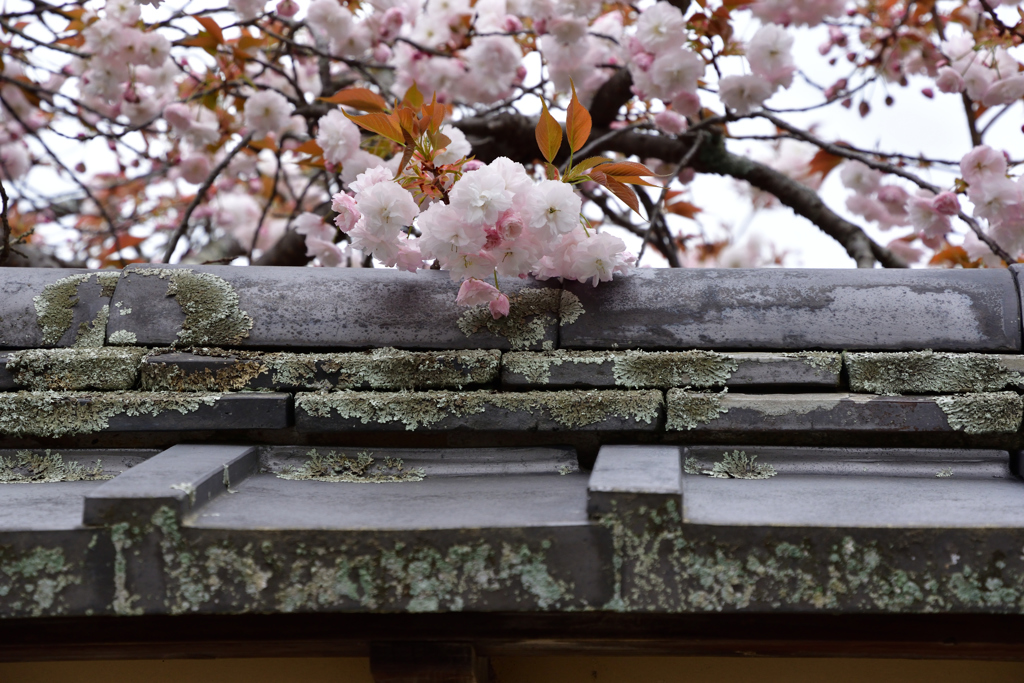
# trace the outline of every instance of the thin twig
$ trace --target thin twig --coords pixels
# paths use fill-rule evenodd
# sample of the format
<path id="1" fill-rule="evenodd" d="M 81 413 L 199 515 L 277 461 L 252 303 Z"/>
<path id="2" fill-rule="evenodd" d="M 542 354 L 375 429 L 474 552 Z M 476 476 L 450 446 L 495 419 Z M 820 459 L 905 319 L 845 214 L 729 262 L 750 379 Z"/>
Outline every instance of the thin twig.
<path id="1" fill-rule="evenodd" d="M 664 207 L 672 180 L 689 164 L 704 141 L 706 135 L 705 131 L 699 131 L 691 147 L 676 166 L 672 175 L 667 181 L 660 194 L 658 201 L 654 204 L 654 208 L 649 220 L 649 228 L 638 254 L 636 264 L 639 265 L 641 259 L 644 254 L 651 232 L 662 218 Z M 668 234 L 668 227 L 666 222 L 664 231 Z M 679 267 L 678 261 L 673 267 Z"/>
<path id="2" fill-rule="evenodd" d="M 191 215 L 202 201 L 206 193 L 219 175 L 227 166 L 235 155 L 248 145 L 252 137 L 252 133 L 248 133 L 232 150 L 231 149 L 213 170 L 200 187 L 192 201 L 187 208 L 180 222 L 168 242 L 162 259 L 162 263 L 168 263 L 180 239 L 186 232 Z"/>

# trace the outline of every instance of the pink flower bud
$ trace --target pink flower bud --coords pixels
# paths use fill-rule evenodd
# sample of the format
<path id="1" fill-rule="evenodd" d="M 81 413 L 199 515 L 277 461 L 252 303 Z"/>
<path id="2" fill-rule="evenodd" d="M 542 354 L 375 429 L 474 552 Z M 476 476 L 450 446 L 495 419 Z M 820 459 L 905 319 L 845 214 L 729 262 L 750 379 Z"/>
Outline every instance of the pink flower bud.
<path id="1" fill-rule="evenodd" d="M 693 168 L 687 167 L 682 169 L 681 169 L 677 175 L 677 177 L 681 183 L 686 184 L 690 183 L 694 179 L 696 174 Z"/>
<path id="2" fill-rule="evenodd" d="M 954 216 L 958 214 L 960 210 L 959 200 L 955 192 L 947 191 L 936 196 L 932 201 L 932 205 L 937 212 L 949 216 Z"/>
<path id="3" fill-rule="evenodd" d="M 276 14 L 285 18 L 291 18 L 299 11 L 299 5 L 293 0 L 280 0 L 276 7 Z"/>
<path id="4" fill-rule="evenodd" d="M 634 63 L 641 71 L 645 72 L 649 70 L 654 61 L 654 56 L 648 53 L 644 52 L 635 55 L 633 59 Z"/>
<path id="5" fill-rule="evenodd" d="M 504 31 L 511 33 L 521 31 L 523 28 L 523 24 L 517 16 L 510 14 L 505 16 L 503 24 Z"/>
<path id="6" fill-rule="evenodd" d="M 374 60 L 379 63 L 386 63 L 391 57 L 393 53 L 390 47 L 384 43 L 380 43 L 374 47 L 373 54 Z"/>
<path id="7" fill-rule="evenodd" d="M 499 294 L 497 298 L 493 300 L 488 304 L 491 314 L 495 320 L 507 316 L 510 310 L 510 302 L 506 294 Z"/>
<path id="8" fill-rule="evenodd" d="M 927 87 L 922 89 L 922 93 L 926 98 L 930 99 L 934 98 L 934 92 L 932 88 L 927 88 Z"/>
<path id="9" fill-rule="evenodd" d="M 473 159 L 466 162 L 463 166 L 463 172 L 466 172 L 476 170 L 483 168 L 486 164 L 479 160 Z"/>
<path id="10" fill-rule="evenodd" d="M 533 27 L 535 32 L 537 36 L 547 34 L 547 23 L 545 19 L 539 19 L 533 22 Z"/>

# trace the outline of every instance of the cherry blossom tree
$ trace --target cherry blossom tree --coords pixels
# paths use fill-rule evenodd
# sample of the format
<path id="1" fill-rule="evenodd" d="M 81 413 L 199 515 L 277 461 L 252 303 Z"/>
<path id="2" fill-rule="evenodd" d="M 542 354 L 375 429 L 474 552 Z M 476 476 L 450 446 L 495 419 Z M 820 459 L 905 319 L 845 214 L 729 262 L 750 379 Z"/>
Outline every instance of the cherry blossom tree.
<path id="1" fill-rule="evenodd" d="M 590 0 L 314 0 L 307 2 L 137 0 L 7 0 L 0 11 L 0 172 L 3 208 L 0 265 L 84 265 L 106 267 L 141 261 L 347 267 L 443 268 L 463 282 L 460 303 L 488 303 L 495 318 L 509 311 L 499 275 L 603 282 L 635 265 L 766 265 L 783 261 L 772 248 L 701 223 L 711 208 L 693 188 L 695 176 L 714 176 L 742 187 L 751 207 L 786 206 L 840 244 L 858 266 L 1000 266 L 1024 256 L 1024 186 L 1003 123 L 1022 120 L 1024 12 L 1011 0 L 644 0 L 636 4 Z M 965 141 L 959 158 L 938 158 L 920 150 L 860 146 L 819 132 L 806 118 L 856 110 L 870 127 L 875 93 L 884 92 L 889 106 L 901 90 L 918 92 L 935 108 L 961 111 L 964 129 L 935 131 Z M 822 183 L 837 175 L 847 196 L 822 198 Z M 807 94 L 800 106 L 776 106 L 799 88 Z M 796 49 L 809 40 L 820 41 L 815 53 Z M 929 125 L 912 114 L 905 126 Z M 887 245 L 872 237 L 892 230 Z"/>

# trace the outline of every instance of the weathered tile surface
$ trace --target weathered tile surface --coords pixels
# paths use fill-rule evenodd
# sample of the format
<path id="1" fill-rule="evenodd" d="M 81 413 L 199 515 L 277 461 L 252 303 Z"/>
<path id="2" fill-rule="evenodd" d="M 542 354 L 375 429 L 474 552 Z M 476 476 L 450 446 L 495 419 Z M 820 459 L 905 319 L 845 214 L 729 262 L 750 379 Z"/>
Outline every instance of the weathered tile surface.
<path id="1" fill-rule="evenodd" d="M 1022 415 L 1022 398 L 1014 392 L 977 393 L 945 396 L 880 396 L 864 394 L 770 394 L 756 395 L 700 393 L 674 389 L 667 394 L 667 430 L 727 431 L 739 434 L 764 431 L 859 432 L 931 432 L 960 431 L 970 434 L 1011 433 L 1019 431 Z"/>
<path id="2" fill-rule="evenodd" d="M 205 349 L 200 353 L 167 353 L 149 357 L 142 368 L 141 387 L 146 390 L 171 391 L 233 391 L 258 389 L 286 391 L 336 389 L 410 389 L 457 388 L 487 384 L 498 381 L 500 352 L 496 350 L 429 351 L 419 352 L 383 348 L 365 352 L 329 353 L 269 353 Z"/>
<path id="3" fill-rule="evenodd" d="M 501 283 L 514 302 L 511 316 L 497 324 L 485 308 L 468 309 L 455 305 L 458 286 L 445 273 L 427 270 L 413 274 L 380 269 L 327 269 L 217 266 L 159 267 L 134 265 L 127 268 L 114 296 L 108 338 L 111 343 L 136 343 L 149 346 L 211 346 L 276 349 L 315 348 L 357 349 L 378 347 L 398 347 L 410 349 L 540 348 L 544 342 L 555 343 L 556 323 L 562 302 L 560 289 L 553 283 L 535 283 L 513 278 Z"/>
<path id="4" fill-rule="evenodd" d="M 0 436 L 26 436 L 59 437 L 103 432 L 277 429 L 289 426 L 289 394 L 271 393 L 226 394 L 150 392 L 37 392 L 20 391 L 0 393 Z"/>
<path id="5" fill-rule="evenodd" d="M 81 269 L 55 269 L 3 268 L 0 278 L 0 349 L 84 346 L 102 346 L 108 316 L 111 292 L 119 276 L 118 271 L 93 271 Z"/>
<path id="6" fill-rule="evenodd" d="M 559 348 L 576 349 L 642 348 L 646 349 L 878 350 L 926 349 L 956 351 L 1016 352 L 1021 348 L 1020 308 L 1012 277 L 1004 270 L 866 270 L 770 269 L 756 270 L 642 269 L 596 288 L 571 281 L 564 288 L 578 297 L 585 312 L 574 323 L 562 325 Z"/>
<path id="7" fill-rule="evenodd" d="M 4 352 L 0 352 L 0 391 L 5 391 L 18 388 L 18 385 L 15 383 L 13 374 L 7 369 L 7 363 L 9 354 Z"/>
<path id="8" fill-rule="evenodd" d="M 454 429 L 500 431 L 628 430 L 655 431 L 662 425 L 664 403 L 660 391 L 591 390 L 579 391 L 498 393 L 483 391 L 366 392 L 346 391 L 326 393 L 299 393 L 295 399 L 296 426 L 299 431 L 314 432 L 361 430 L 447 430 Z"/>
<path id="9" fill-rule="evenodd" d="M 654 508 L 671 501 L 680 504 L 682 495 L 681 474 L 681 448 L 673 446 L 616 446 L 606 445 L 601 447 L 588 483 L 588 512 L 591 516 L 617 512 L 623 507 L 644 505 Z"/>
<path id="10" fill-rule="evenodd" d="M 559 350 L 548 352 L 506 352 L 502 357 L 502 385 L 509 388 L 543 388 L 548 389 L 598 387 L 643 388 L 708 387 L 789 386 L 804 388 L 835 389 L 839 387 L 842 363 L 840 354 L 827 352 L 797 353 L 735 352 L 731 354 L 697 350 L 672 352 L 622 351 L 578 351 Z"/>
<path id="11" fill-rule="evenodd" d="M 136 524 L 147 519 L 163 506 L 176 512 L 179 517 L 200 507 L 252 474 L 258 466 L 258 457 L 255 447 L 218 445 L 177 445 L 148 459 L 88 493 L 85 497 L 82 515 L 83 525 L 98 525 L 125 522 Z"/>
<path id="12" fill-rule="evenodd" d="M 1024 386 L 1024 356 L 1003 354 L 958 354 L 927 351 L 845 354 L 844 361 L 848 373 L 851 391 L 891 395 L 904 394 L 958 393 L 993 391 Z"/>

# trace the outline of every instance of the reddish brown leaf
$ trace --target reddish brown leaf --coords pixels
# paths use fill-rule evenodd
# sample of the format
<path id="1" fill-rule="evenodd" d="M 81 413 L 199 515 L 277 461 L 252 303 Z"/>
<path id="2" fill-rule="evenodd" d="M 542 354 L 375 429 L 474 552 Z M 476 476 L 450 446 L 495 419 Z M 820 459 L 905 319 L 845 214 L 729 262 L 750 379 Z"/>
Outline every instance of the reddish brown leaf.
<path id="1" fill-rule="evenodd" d="M 593 169 L 589 175 L 594 181 L 603 186 L 640 216 L 638 197 L 634 190 L 627 185 L 612 177 L 605 174 L 597 169 Z"/>
<path id="2" fill-rule="evenodd" d="M 536 139 L 543 158 L 550 163 L 555 157 L 560 148 L 562 140 L 562 131 L 561 127 L 548 110 L 542 99 L 542 105 L 543 109 L 535 131 Z"/>
<path id="3" fill-rule="evenodd" d="M 64 37 L 53 42 L 66 45 L 73 47 L 81 47 L 85 42 L 85 38 L 80 34 L 75 34 L 75 35 Z"/>
<path id="4" fill-rule="evenodd" d="M 190 47 L 198 47 L 206 51 L 212 55 L 216 53 L 217 48 L 219 44 L 215 37 L 207 32 L 201 31 L 198 35 L 178 41 L 174 44 Z"/>
<path id="5" fill-rule="evenodd" d="M 695 216 L 704 210 L 689 202 L 685 201 L 678 201 L 666 205 L 663 212 L 679 215 L 693 220 Z"/>
<path id="6" fill-rule="evenodd" d="M 584 146 L 589 138 L 592 127 L 592 119 L 589 113 L 578 100 L 574 85 L 570 79 L 572 91 L 571 101 L 567 110 L 566 127 L 566 132 L 572 152 L 577 152 Z"/>
<path id="7" fill-rule="evenodd" d="M 844 161 L 844 158 L 830 153 L 824 150 L 819 150 L 814 156 L 808 166 L 808 175 L 819 175 L 823 179 L 835 168 Z"/>
<path id="8" fill-rule="evenodd" d="M 365 88 L 347 88 L 339 91 L 330 97 L 320 99 L 329 103 L 348 106 L 368 112 L 383 112 L 387 110 L 387 104 L 381 96 Z"/>
<path id="9" fill-rule="evenodd" d="M 314 138 L 305 142 L 292 150 L 294 152 L 308 154 L 312 156 L 318 156 L 323 154 L 323 151 Z"/>
<path id="10" fill-rule="evenodd" d="M 635 162 L 624 161 L 601 164 L 600 170 L 607 175 L 612 176 L 655 176 L 657 175 L 643 164 Z"/>

